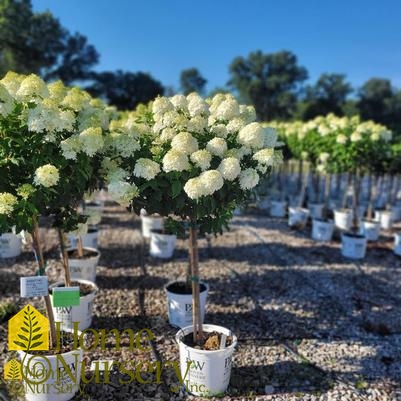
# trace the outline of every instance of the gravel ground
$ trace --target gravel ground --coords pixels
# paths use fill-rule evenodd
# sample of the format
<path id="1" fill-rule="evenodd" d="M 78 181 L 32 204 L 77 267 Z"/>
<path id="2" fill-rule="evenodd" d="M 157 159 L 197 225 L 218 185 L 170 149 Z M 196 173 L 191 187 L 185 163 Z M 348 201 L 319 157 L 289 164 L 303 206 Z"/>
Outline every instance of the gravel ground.
<path id="1" fill-rule="evenodd" d="M 205 322 L 229 327 L 238 337 L 238 345 L 234 357 L 230 386 L 223 400 L 300 400 L 343 401 L 354 400 L 401 401 L 401 258 L 393 255 L 391 233 L 383 233 L 378 244 L 369 244 L 366 258 L 359 263 L 341 257 L 339 242 L 317 243 L 310 239 L 310 226 L 298 231 L 289 229 L 286 220 L 270 218 L 261 211 L 251 210 L 248 214 L 234 218 L 230 231 L 219 237 L 199 240 L 201 274 L 210 285 Z M 140 219 L 109 203 L 105 209 L 100 227 L 99 247 L 101 254 L 97 275 L 98 292 L 95 299 L 92 327 L 123 330 L 129 328 L 136 332 L 144 328 L 150 328 L 155 335 L 150 351 L 131 350 L 126 346 L 117 351 L 110 348 L 102 352 L 99 347 L 85 354 L 88 375 L 91 360 L 112 359 L 121 363 L 129 362 L 178 360 L 178 349 L 174 340 L 176 329 L 168 325 L 166 301 L 163 286 L 171 280 L 184 276 L 188 258 L 186 241 L 178 240 L 173 260 L 165 261 L 150 257 L 140 234 Z M 111 373 L 109 384 L 86 384 L 73 400 L 200 400 L 181 391 L 174 393 L 168 387 L 178 385 L 173 369 L 165 369 L 162 375 L 162 383 L 141 384 L 136 381 L 122 386 L 117 381 L 125 377 L 118 369 Z M 18 258 L 0 260 L 0 284 L 1 302 L 15 303 L 19 310 L 27 301 L 19 298 L 19 277 L 31 274 L 37 269 L 32 254 L 26 245 Z M 43 227 L 48 272 L 51 282 L 62 277 L 62 265 L 58 255 L 56 232 Z M 7 351 L 7 321 L 0 323 L 0 374 L 3 378 L 2 365 L 12 354 Z M 14 395 L 6 395 L 9 389 L 1 382 L 0 399 L 20 399 Z M 32 298 L 29 302 L 43 311 L 43 302 Z"/>

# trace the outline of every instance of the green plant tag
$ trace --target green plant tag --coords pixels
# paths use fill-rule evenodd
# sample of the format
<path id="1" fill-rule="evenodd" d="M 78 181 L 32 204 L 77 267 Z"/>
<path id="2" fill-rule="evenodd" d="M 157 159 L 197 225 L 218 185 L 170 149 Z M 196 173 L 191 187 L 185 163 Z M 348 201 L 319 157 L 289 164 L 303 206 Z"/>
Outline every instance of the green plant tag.
<path id="1" fill-rule="evenodd" d="M 80 298 L 79 287 L 62 287 L 58 288 L 53 288 L 53 307 L 63 307 L 76 306 L 80 305 Z"/>

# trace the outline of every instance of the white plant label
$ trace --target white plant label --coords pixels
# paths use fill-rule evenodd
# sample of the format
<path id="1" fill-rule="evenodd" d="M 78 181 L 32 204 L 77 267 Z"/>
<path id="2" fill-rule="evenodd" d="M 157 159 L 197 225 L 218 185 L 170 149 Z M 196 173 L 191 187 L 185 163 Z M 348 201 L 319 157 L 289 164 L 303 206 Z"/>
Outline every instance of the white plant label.
<path id="1" fill-rule="evenodd" d="M 112 360 L 95 360 L 91 362 L 90 371 L 111 371 L 113 366 L 114 361 Z"/>
<path id="2" fill-rule="evenodd" d="M 48 276 L 32 276 L 28 277 L 20 277 L 20 296 L 28 298 L 35 297 L 44 296 L 48 295 Z"/>

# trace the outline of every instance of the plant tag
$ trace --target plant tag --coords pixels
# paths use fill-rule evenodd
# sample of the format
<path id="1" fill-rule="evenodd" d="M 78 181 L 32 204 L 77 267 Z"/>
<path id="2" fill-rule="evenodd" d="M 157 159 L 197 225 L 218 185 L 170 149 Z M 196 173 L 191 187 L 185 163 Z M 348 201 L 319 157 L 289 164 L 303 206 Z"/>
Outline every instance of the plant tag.
<path id="1" fill-rule="evenodd" d="M 20 296 L 25 298 L 44 296 L 48 295 L 48 276 L 31 276 L 29 277 L 20 277 Z"/>
<path id="2" fill-rule="evenodd" d="M 221 334 L 221 336 L 220 349 L 224 349 L 226 346 L 226 340 L 227 336 L 225 334 Z"/>
<path id="3" fill-rule="evenodd" d="M 80 296 L 79 287 L 63 287 L 57 288 L 53 288 L 53 307 L 63 307 L 76 306 L 80 305 Z"/>
<path id="4" fill-rule="evenodd" d="M 114 361 L 112 360 L 95 360 L 91 362 L 90 371 L 111 371 L 113 366 Z"/>

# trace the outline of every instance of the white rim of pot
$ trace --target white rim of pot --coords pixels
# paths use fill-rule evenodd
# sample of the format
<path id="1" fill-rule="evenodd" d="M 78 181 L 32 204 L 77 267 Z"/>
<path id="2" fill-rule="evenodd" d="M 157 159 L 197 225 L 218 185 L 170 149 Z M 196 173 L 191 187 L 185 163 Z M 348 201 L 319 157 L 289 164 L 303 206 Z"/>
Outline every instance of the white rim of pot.
<path id="1" fill-rule="evenodd" d="M 197 353 L 198 352 L 202 354 L 209 354 L 218 353 L 225 350 L 236 347 L 238 341 L 237 337 L 231 330 L 221 326 L 210 324 L 203 324 L 202 327 L 203 331 L 207 333 L 215 331 L 220 334 L 224 334 L 232 337 L 232 344 L 222 349 L 214 350 L 204 350 L 196 349 L 183 343 L 182 338 L 191 333 L 193 333 L 193 325 L 182 328 L 177 331 L 175 338 L 177 344 L 182 343 L 187 347 L 195 349 Z"/>
<path id="2" fill-rule="evenodd" d="M 71 257 L 68 256 L 69 260 L 89 260 L 97 258 L 100 258 L 101 254 L 99 250 L 95 248 L 89 247 L 83 247 L 84 253 L 85 251 L 86 250 L 98 253 L 96 255 L 88 257 L 79 258 Z M 78 249 L 74 247 L 74 248 L 67 249 L 67 254 L 68 254 Z"/>
<path id="3" fill-rule="evenodd" d="M 181 279 L 176 279 L 178 280 L 172 280 L 165 284 L 164 287 L 165 292 L 168 292 L 179 295 L 191 295 L 192 297 L 192 292 L 187 294 L 182 294 L 170 291 L 166 288 L 170 285 L 176 283 L 186 283 L 186 281 Z M 209 289 L 210 288 L 208 283 L 201 280 L 199 284 L 205 285 L 206 289 L 202 291 L 200 290 L 201 293 L 205 291 L 208 291 Z"/>
<path id="4" fill-rule="evenodd" d="M 98 291 L 99 289 L 97 285 L 92 281 L 83 279 L 79 279 L 71 278 L 71 282 L 77 282 L 81 284 L 91 285 L 93 287 L 93 291 L 89 294 L 88 294 L 81 296 L 80 295 L 80 299 L 93 294 L 95 295 Z M 53 282 L 50 286 L 49 284 L 49 289 L 54 290 L 52 289 L 64 286 L 65 286 L 65 282 L 63 281 L 58 281 L 54 283 Z"/>
<path id="5" fill-rule="evenodd" d="M 361 239 L 365 239 L 366 241 L 366 236 L 364 234 L 349 232 L 342 232 L 341 234 L 342 238 L 344 236 L 350 238 Z"/>

